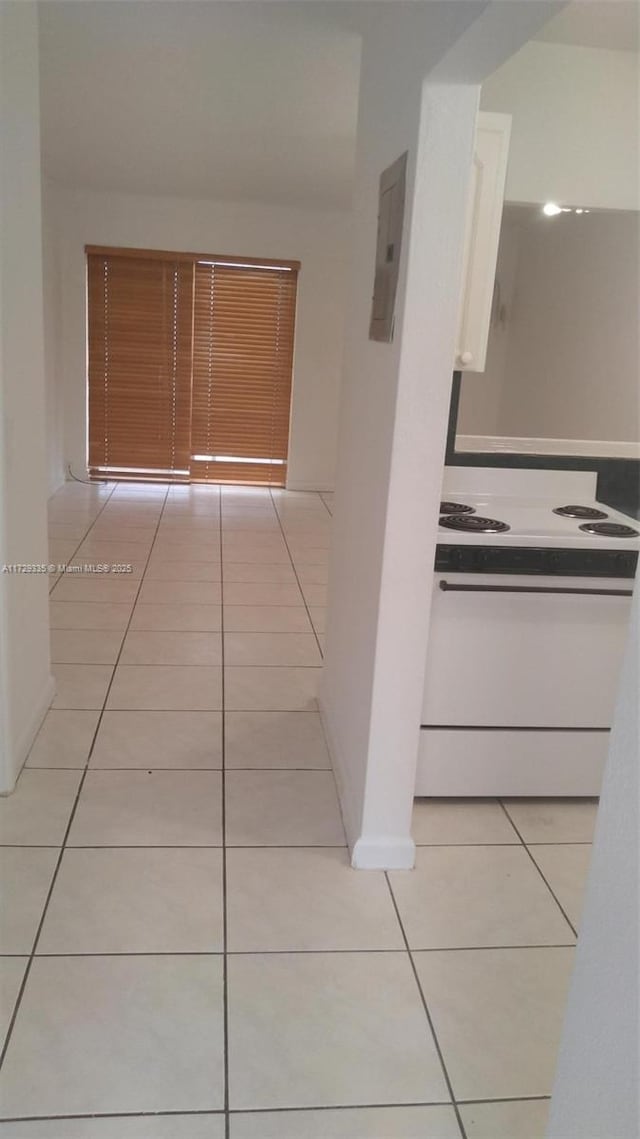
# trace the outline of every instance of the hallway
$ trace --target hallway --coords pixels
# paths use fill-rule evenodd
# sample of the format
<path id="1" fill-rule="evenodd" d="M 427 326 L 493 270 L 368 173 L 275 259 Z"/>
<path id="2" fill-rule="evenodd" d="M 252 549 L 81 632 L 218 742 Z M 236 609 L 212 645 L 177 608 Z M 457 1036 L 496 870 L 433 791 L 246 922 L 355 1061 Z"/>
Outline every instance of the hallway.
<path id="1" fill-rule="evenodd" d="M 238 487 L 67 483 L 50 502 L 51 560 L 71 568 L 51 575 L 52 656 L 58 691 L 12 797 L 0 800 L 4 910 L 1 930 L 3 1031 L 7 1030 L 0 1086 L 0 1139 L 460 1139 L 542 1139 L 595 814 L 593 802 L 418 802 L 413 825 L 419 856 L 414 873 L 350 871 L 334 781 L 315 700 L 322 656 L 332 496 Z M 132 567 L 130 572 L 80 572 L 88 565 Z"/>

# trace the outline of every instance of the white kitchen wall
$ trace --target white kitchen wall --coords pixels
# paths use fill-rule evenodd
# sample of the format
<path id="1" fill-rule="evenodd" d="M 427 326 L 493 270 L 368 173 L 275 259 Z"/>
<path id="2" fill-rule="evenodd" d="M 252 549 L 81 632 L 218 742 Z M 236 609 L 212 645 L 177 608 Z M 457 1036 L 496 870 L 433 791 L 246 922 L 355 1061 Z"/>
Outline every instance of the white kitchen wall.
<path id="1" fill-rule="evenodd" d="M 46 191 L 46 182 L 43 181 L 42 210 L 44 339 L 44 352 L 46 407 L 47 468 L 49 493 L 53 493 L 65 481 L 63 402 L 58 385 L 58 354 L 61 341 L 61 318 L 59 276 L 59 259 L 57 247 L 57 237 L 50 212 L 50 198 Z M 60 370 L 60 379 L 64 373 Z"/>
<path id="2" fill-rule="evenodd" d="M 334 482 L 347 251 L 350 217 L 346 212 L 324 212 L 292 208 L 110 193 L 66 188 L 50 183 L 45 190 L 45 215 L 49 218 L 58 261 L 60 307 L 55 346 L 56 381 L 64 424 L 64 458 L 78 474 L 86 468 L 86 369 L 85 244 L 123 246 L 300 260 L 290 446 L 289 485 L 294 489 L 333 489 Z M 47 305 L 53 304 L 54 288 L 47 290 Z M 50 432 L 54 430 L 56 410 L 52 406 Z M 59 470 L 59 461 L 52 461 L 51 470 Z"/>
<path id="3" fill-rule="evenodd" d="M 555 201 L 563 204 L 622 209 L 638 209 L 638 141 L 639 137 L 638 82 L 638 57 L 637 53 L 531 41 L 482 84 L 481 109 L 508 112 L 513 118 L 505 199 L 529 203 Z"/>
<path id="4" fill-rule="evenodd" d="M 0 402 L 0 793 L 10 791 L 53 695 L 49 661 L 48 574 L 1 572 L 5 564 L 47 565 L 44 359 L 43 332 L 37 5 L 26 1 L 0 4 L 0 91 L 2 103 L 0 185 L 2 205 L 0 236 L 0 284 L 2 296 Z"/>
<path id="5" fill-rule="evenodd" d="M 411 867 L 414 853 L 410 830 L 429 619 L 429 609 L 460 286 L 463 236 L 479 86 L 484 76 L 530 35 L 546 13 L 529 5 L 468 5 L 463 2 L 449 5 L 406 5 L 400 20 L 395 12 L 379 18 L 365 39 L 362 60 L 354 218 L 354 264 L 349 293 L 326 649 L 321 705 L 337 778 L 353 863 L 359 867 Z M 368 340 L 368 327 L 374 268 L 380 173 L 406 149 L 409 153 L 405 218 L 395 337 L 391 345 Z M 424 78 L 438 64 L 437 81 Z"/>
<path id="6" fill-rule="evenodd" d="M 628 212 L 591 212 L 586 215 L 567 214 L 549 218 L 528 209 L 518 225 L 518 209 L 507 209 L 497 273 L 505 310 L 506 325 L 492 327 L 487 371 L 483 374 L 470 374 L 463 377 L 458 425 L 458 433 L 530 438 L 640 442 L 640 409 L 637 376 L 638 350 L 638 244 L 640 236 L 640 214 Z"/>

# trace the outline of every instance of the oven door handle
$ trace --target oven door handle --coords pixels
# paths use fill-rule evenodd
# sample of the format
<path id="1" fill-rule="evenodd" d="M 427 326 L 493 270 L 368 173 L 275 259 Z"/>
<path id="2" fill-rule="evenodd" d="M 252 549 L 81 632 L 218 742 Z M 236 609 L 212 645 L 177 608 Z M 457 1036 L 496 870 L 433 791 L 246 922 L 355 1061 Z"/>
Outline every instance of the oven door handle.
<path id="1" fill-rule="evenodd" d="M 445 580 L 439 580 L 439 588 L 443 591 L 471 592 L 512 593 L 539 594 L 560 594 L 598 596 L 632 597 L 632 590 L 620 589 L 607 589 L 568 587 L 547 587 L 492 585 L 453 584 Z"/>

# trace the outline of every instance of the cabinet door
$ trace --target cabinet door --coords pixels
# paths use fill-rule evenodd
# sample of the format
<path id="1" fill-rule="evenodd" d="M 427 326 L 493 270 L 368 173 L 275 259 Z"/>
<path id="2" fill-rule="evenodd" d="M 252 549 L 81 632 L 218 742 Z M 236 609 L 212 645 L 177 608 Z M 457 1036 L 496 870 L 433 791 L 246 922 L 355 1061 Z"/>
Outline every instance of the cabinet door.
<path id="1" fill-rule="evenodd" d="M 472 179 L 468 205 L 463 267 L 463 280 L 460 315 L 454 367 L 459 370 L 482 372 L 485 366 L 505 184 L 511 123 L 511 116 L 497 113 L 480 112 L 478 116 L 473 161 Z"/>

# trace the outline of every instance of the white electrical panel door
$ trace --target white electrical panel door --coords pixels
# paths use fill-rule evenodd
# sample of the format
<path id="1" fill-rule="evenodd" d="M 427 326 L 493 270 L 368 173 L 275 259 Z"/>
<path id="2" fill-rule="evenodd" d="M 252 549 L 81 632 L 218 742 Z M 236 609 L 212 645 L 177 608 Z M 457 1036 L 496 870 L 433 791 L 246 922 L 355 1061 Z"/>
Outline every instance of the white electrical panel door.
<path id="1" fill-rule="evenodd" d="M 467 213 L 460 312 L 454 367 L 459 370 L 482 372 L 485 367 L 505 185 L 511 124 L 511 115 L 485 112 L 478 112 L 471 184 Z"/>

